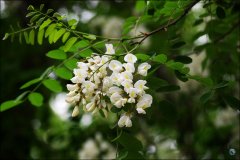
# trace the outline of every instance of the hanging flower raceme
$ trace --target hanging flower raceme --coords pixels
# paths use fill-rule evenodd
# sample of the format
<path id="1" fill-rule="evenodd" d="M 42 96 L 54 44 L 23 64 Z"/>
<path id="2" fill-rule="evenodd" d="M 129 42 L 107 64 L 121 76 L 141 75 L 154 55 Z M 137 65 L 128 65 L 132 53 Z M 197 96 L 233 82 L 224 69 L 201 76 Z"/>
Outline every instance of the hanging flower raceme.
<path id="1" fill-rule="evenodd" d="M 73 111 L 72 116 L 77 116 L 79 113 L 79 108 L 82 107 L 84 111 L 89 112 L 96 113 L 101 109 L 106 117 L 113 106 L 121 109 L 122 108 L 127 107 L 122 112 L 121 116 L 118 122 L 119 127 L 131 127 L 132 123 L 131 119 L 134 113 L 142 114 L 146 114 L 145 109 L 151 106 L 152 102 L 152 96 L 145 92 L 148 88 L 146 85 L 147 81 L 141 79 L 138 77 L 146 76 L 148 71 L 151 67 L 147 62 L 137 65 L 137 57 L 131 53 L 127 53 L 124 57 L 124 64 L 114 58 L 116 57 L 114 48 L 112 44 L 106 44 L 106 53 L 101 56 L 97 54 L 93 56 L 82 62 L 77 62 L 77 68 L 73 70 L 74 76 L 71 80 L 73 84 L 67 84 L 67 88 L 69 92 L 65 101 L 75 106 Z"/>

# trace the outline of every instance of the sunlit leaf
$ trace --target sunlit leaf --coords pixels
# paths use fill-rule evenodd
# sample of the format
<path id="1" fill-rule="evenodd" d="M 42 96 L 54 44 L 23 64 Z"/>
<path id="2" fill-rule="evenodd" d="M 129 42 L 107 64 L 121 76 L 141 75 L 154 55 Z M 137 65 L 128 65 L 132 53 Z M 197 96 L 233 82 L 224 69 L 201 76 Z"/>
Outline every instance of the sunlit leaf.
<path id="1" fill-rule="evenodd" d="M 65 32 L 62 38 L 62 42 L 65 43 L 65 42 L 68 38 L 70 34 L 70 32 Z"/>
<path id="2" fill-rule="evenodd" d="M 151 59 L 155 62 L 162 63 L 164 64 L 167 60 L 167 56 L 163 54 L 160 54 L 156 56 Z"/>
<path id="3" fill-rule="evenodd" d="M 82 36 L 88 39 L 93 40 L 97 39 L 96 38 L 96 36 L 91 34 L 87 35 L 84 35 Z"/>
<path id="4" fill-rule="evenodd" d="M 28 100 L 29 100 L 31 104 L 37 107 L 38 107 L 42 106 L 43 102 L 43 96 L 39 93 L 35 92 L 31 92 L 28 96 Z"/>
<path id="5" fill-rule="evenodd" d="M 63 28 L 61 28 L 61 29 L 57 31 L 54 35 L 53 43 L 54 41 L 54 43 L 67 31 Z"/>
<path id="6" fill-rule="evenodd" d="M 62 67 L 55 69 L 55 71 L 56 75 L 63 79 L 70 80 L 72 77 L 72 72 L 70 71 L 64 67 Z"/>
<path id="7" fill-rule="evenodd" d="M 33 30 L 31 30 L 29 34 L 29 43 L 32 45 L 34 45 L 35 39 L 35 31 Z"/>
<path id="8" fill-rule="evenodd" d="M 43 81 L 43 85 L 50 90 L 56 93 L 61 92 L 62 91 L 62 87 L 59 82 L 53 79 L 48 79 Z"/>
<path id="9" fill-rule="evenodd" d="M 5 111 L 18 105 L 22 103 L 22 101 L 10 100 L 9 101 L 3 102 L 0 107 L 1 112 Z"/>
<path id="10" fill-rule="evenodd" d="M 63 60 L 67 58 L 67 54 L 63 51 L 59 49 L 55 50 L 53 50 L 49 51 L 46 55 L 47 56 L 54 59 Z"/>
<path id="11" fill-rule="evenodd" d="M 37 40 L 39 45 L 42 45 L 44 33 L 44 30 L 42 30 L 38 32 Z"/>
<path id="12" fill-rule="evenodd" d="M 68 60 L 64 62 L 64 64 L 68 69 L 72 70 L 77 67 L 77 64 L 78 60 L 74 58 L 70 59 L 68 59 Z"/>
<path id="13" fill-rule="evenodd" d="M 45 33 L 45 38 L 46 38 L 51 34 L 54 29 L 55 29 L 56 25 L 55 23 L 54 23 L 50 25 L 47 29 Z"/>
<path id="14" fill-rule="evenodd" d="M 39 31 L 45 28 L 46 27 L 52 22 L 50 18 L 48 19 L 42 23 L 42 24 L 39 29 Z"/>
<path id="15" fill-rule="evenodd" d="M 69 39 L 66 43 L 64 47 L 64 52 L 67 52 L 77 40 L 77 38 L 75 37 L 73 37 Z"/>
<path id="16" fill-rule="evenodd" d="M 20 87 L 20 89 L 23 89 L 28 87 L 41 81 L 41 79 L 40 78 L 36 78 L 36 79 L 31 80 L 27 82 Z"/>
<path id="17" fill-rule="evenodd" d="M 138 58 L 137 59 L 143 60 L 141 61 L 145 61 L 149 60 L 150 56 L 146 54 L 138 53 L 140 54 L 136 54 L 134 55 Z"/>

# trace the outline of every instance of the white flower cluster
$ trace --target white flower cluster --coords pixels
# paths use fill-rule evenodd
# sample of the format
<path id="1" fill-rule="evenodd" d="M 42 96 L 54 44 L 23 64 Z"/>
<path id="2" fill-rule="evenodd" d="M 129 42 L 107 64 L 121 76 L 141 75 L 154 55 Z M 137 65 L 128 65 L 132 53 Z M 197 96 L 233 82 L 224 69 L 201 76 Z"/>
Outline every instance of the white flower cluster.
<path id="1" fill-rule="evenodd" d="M 78 153 L 78 159 L 82 160 L 85 159 L 91 160 L 94 159 L 115 159 L 116 157 L 116 149 L 107 141 L 103 139 L 102 134 L 98 133 L 97 132 L 94 139 L 92 138 L 87 139 L 83 144 L 81 148 Z"/>
<path id="2" fill-rule="evenodd" d="M 74 71 L 74 76 L 71 80 L 73 84 L 68 84 L 67 88 L 69 92 L 66 99 L 67 102 L 74 105 L 75 107 L 73 111 L 72 116 L 77 116 L 79 113 L 79 107 L 82 106 L 84 111 L 91 112 L 95 113 L 101 109 L 106 116 L 107 113 L 113 105 L 119 108 L 125 107 L 128 104 L 137 111 L 138 114 L 146 114 L 145 109 L 151 106 L 152 102 L 152 96 L 144 92 L 149 87 L 146 87 L 146 80 L 136 79 L 137 75 L 146 76 L 148 70 L 152 67 L 147 63 L 145 62 L 139 65 L 135 71 L 136 61 L 137 63 L 137 57 L 131 53 L 127 53 L 124 58 L 124 63 L 113 59 L 115 56 L 115 51 L 112 44 L 106 44 L 106 52 L 103 56 L 95 55 L 89 58 L 88 58 L 86 62 L 78 62 L 77 65 L 78 66 Z M 124 112 L 119 119 L 118 124 L 121 127 L 131 127 L 132 125 L 131 117 L 133 116 L 133 110 Z"/>

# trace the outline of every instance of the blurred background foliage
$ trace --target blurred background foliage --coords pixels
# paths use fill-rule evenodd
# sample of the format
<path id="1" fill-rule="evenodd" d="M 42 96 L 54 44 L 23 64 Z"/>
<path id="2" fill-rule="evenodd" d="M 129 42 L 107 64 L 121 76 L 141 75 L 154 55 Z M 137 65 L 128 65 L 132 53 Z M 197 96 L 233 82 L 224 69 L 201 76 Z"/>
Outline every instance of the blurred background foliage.
<path id="1" fill-rule="evenodd" d="M 151 55 L 163 53 L 170 59 L 184 63 L 189 66 L 191 75 L 198 75 L 206 79 L 196 77 L 187 81 L 175 72 L 162 65 L 158 69 L 147 81 L 151 89 L 149 91 L 154 97 L 154 101 L 146 116 L 138 116 L 133 119 L 133 128 L 125 129 L 123 134 L 130 133 L 124 137 L 120 137 L 117 141 L 111 142 L 117 135 L 117 130 L 113 128 L 117 120 L 114 113 L 106 119 L 98 115 L 93 116 L 82 112 L 78 118 L 70 118 L 72 108 L 65 103 L 65 92 L 57 94 L 50 93 L 46 88 L 40 86 L 39 90 L 44 96 L 44 104 L 40 107 L 34 107 L 27 101 L 16 107 L 1 113 L 1 148 L 0 153 L 1 159 L 83 159 L 88 158 L 93 159 L 100 158 L 105 159 L 114 158 L 117 150 L 123 159 L 137 158 L 178 159 L 239 159 L 239 81 L 240 77 L 239 66 L 240 45 L 239 36 L 239 1 L 223 0 L 203 0 L 194 5 L 189 12 L 175 24 L 151 36 L 145 40 L 136 52 Z M 166 25 L 183 14 L 190 3 L 195 2 L 190 0 L 168 1 L 127 1 L 117 0 L 115 1 L 60 1 L 45 1 L 45 8 L 52 8 L 61 14 L 65 14 L 67 19 L 76 19 L 78 23 L 77 30 L 88 33 L 110 37 L 120 37 L 127 34 L 133 36 L 140 33 L 147 33 L 154 30 L 160 26 Z M 18 88 L 27 81 L 39 76 L 48 67 L 57 62 L 46 57 L 44 53 L 62 46 L 61 42 L 49 45 L 47 41 L 43 41 L 43 45 L 32 45 L 8 41 L 1 41 L 1 57 L 0 61 L 1 69 L 1 103 L 9 99 L 13 99 L 22 93 Z M 1 1 L 1 37 L 5 37 L 3 33 L 10 32 L 10 24 L 17 30 L 18 26 L 26 27 L 29 19 L 25 18 L 29 4 L 37 7 L 44 2 L 34 1 Z M 133 134 L 142 143 L 143 151 L 135 153 L 137 140 L 132 137 L 123 139 Z M 163 85 L 166 81 L 172 85 L 167 87 Z M 68 81 L 61 80 L 63 87 Z M 200 83 L 192 79 L 197 79 Z"/>

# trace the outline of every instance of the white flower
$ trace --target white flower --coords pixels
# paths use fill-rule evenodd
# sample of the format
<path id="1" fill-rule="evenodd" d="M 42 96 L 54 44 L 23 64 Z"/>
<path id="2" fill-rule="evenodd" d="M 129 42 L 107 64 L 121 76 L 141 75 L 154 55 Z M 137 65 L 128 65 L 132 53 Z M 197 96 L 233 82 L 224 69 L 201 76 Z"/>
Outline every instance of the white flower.
<path id="1" fill-rule="evenodd" d="M 146 114 L 146 111 L 142 108 L 136 108 L 136 109 L 139 115 L 140 114 Z"/>
<path id="2" fill-rule="evenodd" d="M 121 116 L 118 122 L 118 126 L 121 127 L 125 127 L 123 126 L 130 127 L 132 126 L 132 122 L 129 115 L 125 114 L 121 115 Z"/>
<path id="3" fill-rule="evenodd" d="M 120 74 L 122 73 L 116 73 L 114 71 L 110 77 L 113 83 L 114 84 L 118 86 L 120 85 L 123 79 L 122 75 Z"/>
<path id="4" fill-rule="evenodd" d="M 75 76 L 70 80 L 74 83 L 82 83 L 84 81 L 87 76 L 87 71 L 82 69 L 74 69 L 74 74 Z"/>
<path id="5" fill-rule="evenodd" d="M 131 87 L 129 90 L 129 96 L 130 98 L 128 100 L 129 103 L 135 103 L 135 96 L 136 98 L 138 91 L 139 93 L 138 89 Z"/>
<path id="6" fill-rule="evenodd" d="M 77 93 L 74 91 L 70 91 L 67 95 L 68 97 L 72 97 L 76 95 Z"/>
<path id="7" fill-rule="evenodd" d="M 71 104 L 76 103 L 74 101 L 74 97 L 71 97 L 67 96 L 65 100 L 66 102 Z"/>
<path id="8" fill-rule="evenodd" d="M 151 106 L 152 102 L 152 96 L 148 94 L 144 94 L 138 101 L 137 106 L 137 110 L 140 115 L 141 113 L 145 114 L 145 110 L 144 113 L 142 110 Z M 142 109 L 139 109 L 140 108 Z"/>
<path id="9" fill-rule="evenodd" d="M 121 85 L 123 86 L 126 93 L 129 93 L 130 88 L 134 87 L 133 86 L 132 81 L 130 80 L 126 80 L 122 82 Z"/>
<path id="10" fill-rule="evenodd" d="M 102 87 L 103 91 L 106 91 L 104 92 L 108 91 L 109 87 L 111 87 L 113 83 L 112 82 L 111 78 L 109 77 L 104 77 L 102 81 Z"/>
<path id="11" fill-rule="evenodd" d="M 124 57 L 124 61 L 130 63 L 135 63 L 137 61 L 137 57 L 134 55 L 130 53 L 129 53 Z"/>
<path id="12" fill-rule="evenodd" d="M 106 54 L 110 54 L 111 55 L 115 54 L 115 51 L 112 44 L 105 44 L 106 48 Z"/>
<path id="13" fill-rule="evenodd" d="M 151 67 L 151 65 L 149 65 L 149 64 L 145 62 L 145 63 L 140 64 L 138 67 L 138 74 L 143 75 L 141 76 L 146 76 L 147 74 L 148 69 L 152 68 Z"/>
<path id="14" fill-rule="evenodd" d="M 121 73 L 121 75 L 124 80 L 128 80 L 132 81 L 133 77 L 132 73 L 130 72 L 125 71 Z"/>
<path id="15" fill-rule="evenodd" d="M 124 63 L 123 66 L 127 72 L 135 73 L 133 72 L 135 72 L 135 68 L 133 63 Z"/>
<path id="16" fill-rule="evenodd" d="M 83 93 L 88 93 L 86 92 L 91 93 L 93 92 L 95 88 L 95 84 L 90 81 L 84 81 L 82 84 L 83 89 L 82 90 Z"/>
<path id="17" fill-rule="evenodd" d="M 108 89 L 110 90 L 108 92 L 111 96 L 113 93 L 117 93 L 120 94 L 124 91 L 122 89 L 116 86 L 114 86 Z"/>
<path id="18" fill-rule="evenodd" d="M 145 90 L 149 88 L 144 85 L 147 83 L 145 80 L 139 80 L 134 84 L 134 88 L 138 89 L 138 90 L 140 94 L 144 93 L 144 89 Z"/>
<path id="19" fill-rule="evenodd" d="M 77 84 L 67 84 L 67 87 L 68 91 L 74 91 L 79 89 L 77 88 L 79 88 Z"/>
<path id="20" fill-rule="evenodd" d="M 86 110 L 89 112 L 93 111 L 95 108 L 96 107 L 95 102 L 91 102 L 86 105 Z"/>
<path id="21" fill-rule="evenodd" d="M 125 105 L 125 104 L 127 101 L 127 99 L 122 97 L 119 93 L 115 93 L 111 95 L 110 99 L 113 104 L 117 107 L 120 108 Z"/>
<path id="22" fill-rule="evenodd" d="M 75 106 L 73 112 L 72 113 L 72 117 L 75 117 L 79 115 L 79 107 L 77 106 Z"/>
<path id="23" fill-rule="evenodd" d="M 88 70 L 88 65 L 86 63 L 82 62 L 77 62 L 77 65 L 79 69 Z"/>
<path id="24" fill-rule="evenodd" d="M 121 62 L 120 62 L 116 60 L 112 60 L 109 64 L 109 69 L 113 71 L 114 72 L 120 72 L 122 70 L 122 66 Z"/>

